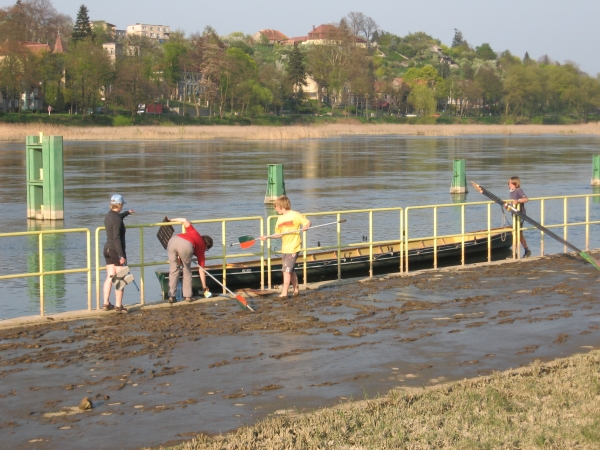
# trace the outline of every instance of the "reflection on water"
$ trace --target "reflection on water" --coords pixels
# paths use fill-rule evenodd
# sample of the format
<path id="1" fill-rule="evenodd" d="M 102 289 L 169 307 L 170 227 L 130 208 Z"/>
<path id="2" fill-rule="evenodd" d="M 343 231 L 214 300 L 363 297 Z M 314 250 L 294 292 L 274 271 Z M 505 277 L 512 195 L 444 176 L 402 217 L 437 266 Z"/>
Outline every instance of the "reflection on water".
<path id="1" fill-rule="evenodd" d="M 33 227 L 89 228 L 92 232 L 103 223 L 111 194 L 121 193 L 136 214 L 127 218 L 127 224 L 160 222 L 164 216 L 209 219 L 225 217 L 276 215 L 272 206 L 264 204 L 268 164 L 283 164 L 286 189 L 294 210 L 310 212 L 487 201 L 476 191 L 458 196 L 448 194 L 452 179 L 453 159 L 466 159 L 467 180 L 479 183 L 501 197 L 508 197 L 506 180 L 513 175 L 520 175 L 525 193 L 530 197 L 600 192 L 600 188 L 590 188 L 592 157 L 598 150 L 600 138 L 593 136 L 566 137 L 560 136 L 514 137 L 510 136 L 460 137 L 399 137 L 389 136 L 293 141 L 123 142 L 66 142 L 64 149 L 65 191 L 65 220 L 61 223 L 36 223 Z M 3 143 L 0 148 L 0 232 L 24 231 L 28 229 L 26 210 L 25 144 Z M 0 280 L 0 318 L 39 313 L 39 279 Z M 86 308 L 85 274 L 46 276 L 47 312 Z M 46 270 L 85 268 L 85 239 L 81 235 L 45 236 Z M 38 270 L 37 239 L 0 238 L 0 275 Z M 344 243 L 359 243 L 369 232 L 368 217 L 355 215 L 342 225 Z M 439 211 L 438 234 L 461 232 L 461 207 L 449 207 Z M 377 219 L 373 230 L 375 240 L 395 238 L 399 235 L 398 214 L 389 214 Z M 486 228 L 487 206 L 468 208 L 465 218 L 466 230 Z M 145 256 L 157 261 L 166 259 L 165 251 L 155 237 L 156 229 L 144 234 Z M 433 234 L 432 217 L 425 212 L 411 211 L 409 226 L 414 231 Z M 308 246 L 329 245 L 337 241 L 328 226 L 308 233 Z M 259 236 L 258 225 L 228 225 L 228 243 L 243 235 Z M 544 224 L 562 223 L 562 204 L 546 203 L 544 213 Z M 139 260 L 139 231 L 132 230 L 127 233 L 128 257 L 134 262 Z M 160 290 L 152 272 L 146 272 L 146 299 L 151 301 L 159 298 Z M 586 217 L 584 201 L 568 205 L 570 219 Z M 567 234 L 576 246 L 585 247 L 583 230 L 572 228 Z M 492 206 L 494 227 L 507 222 L 500 207 Z M 220 236 L 220 225 L 203 224 L 200 231 L 215 236 Z M 134 289 L 125 289 L 125 303 L 135 303 L 138 297 Z M 527 208 L 529 216 L 540 217 L 540 205 L 533 202 Z M 561 252 L 563 247 L 545 240 L 545 252 Z M 530 240 L 533 253 L 539 252 L 539 237 Z M 313 220 L 314 224 L 335 220 L 332 216 Z M 591 247 L 599 247 L 592 227 Z M 214 248 L 208 256 L 219 255 L 222 249 Z M 593 215 L 600 201 L 595 198 L 592 210 Z M 272 246 L 280 246 L 280 241 L 274 240 Z M 100 248 L 106 238 L 102 232 Z"/>
<path id="2" fill-rule="evenodd" d="M 40 238 L 43 251 L 43 262 L 44 272 L 61 271 L 65 269 L 65 263 L 66 251 L 64 234 L 49 234 L 39 236 L 35 235 L 27 236 L 27 244 L 26 248 L 28 273 L 40 272 Z M 64 274 L 44 276 L 44 298 L 45 308 L 52 311 L 64 311 L 66 290 L 66 282 Z M 28 295 L 31 306 L 39 308 L 40 290 L 40 277 L 27 277 Z M 64 229 L 62 221 L 40 221 L 28 220 L 27 231 L 34 231 Z"/>

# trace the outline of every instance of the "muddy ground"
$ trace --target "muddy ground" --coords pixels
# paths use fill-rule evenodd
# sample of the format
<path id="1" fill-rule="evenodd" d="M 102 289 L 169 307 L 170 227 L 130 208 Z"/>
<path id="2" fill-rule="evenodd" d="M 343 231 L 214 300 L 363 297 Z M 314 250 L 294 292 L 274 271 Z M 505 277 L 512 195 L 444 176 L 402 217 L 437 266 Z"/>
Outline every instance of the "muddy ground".
<path id="1" fill-rule="evenodd" d="M 600 271 L 573 254 L 555 256 L 466 268 L 419 272 L 406 276 L 390 276 L 301 292 L 300 298 L 281 300 L 273 296 L 251 299 L 257 313 L 241 311 L 234 302 L 217 296 L 214 302 L 168 305 L 121 314 L 106 312 L 101 318 L 71 321 L 49 318 L 45 323 L 0 331 L 0 435 L 4 448 L 137 448 L 181 441 L 202 433 L 223 433 L 270 415 L 296 413 L 385 393 L 392 389 L 428 386 L 527 365 L 534 359 L 549 360 L 595 349 L 600 345 Z M 94 406 L 85 412 L 77 407 L 86 396 Z"/>

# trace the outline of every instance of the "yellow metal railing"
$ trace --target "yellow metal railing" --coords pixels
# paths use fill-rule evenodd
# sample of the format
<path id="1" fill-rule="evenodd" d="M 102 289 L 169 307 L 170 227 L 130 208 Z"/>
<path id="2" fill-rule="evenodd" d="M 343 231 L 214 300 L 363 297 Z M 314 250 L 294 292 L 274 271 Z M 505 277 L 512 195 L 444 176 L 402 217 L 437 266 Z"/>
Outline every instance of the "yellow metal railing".
<path id="1" fill-rule="evenodd" d="M 406 233 L 404 235 L 404 247 L 405 255 L 404 259 L 406 262 L 405 270 L 408 271 L 409 267 L 408 257 L 411 243 L 425 240 L 433 240 L 433 266 L 436 270 L 438 266 L 438 241 L 445 239 L 461 237 L 461 265 L 465 265 L 465 234 L 473 232 L 466 232 L 466 223 L 465 216 L 466 208 L 487 205 L 486 220 L 487 224 L 488 254 L 488 262 L 491 262 L 491 256 L 492 244 L 491 239 L 492 235 L 491 216 L 491 206 L 495 203 L 486 201 L 484 202 L 444 204 L 434 205 L 406 207 L 405 212 L 405 216 L 404 220 Z M 432 211 L 432 221 L 433 232 L 433 236 L 420 236 L 416 235 L 410 238 L 410 213 L 414 211 Z M 456 233 L 438 234 L 438 222 L 439 210 L 460 208 L 460 233 Z"/>
<path id="2" fill-rule="evenodd" d="M 590 225 L 596 225 L 600 224 L 600 220 L 590 220 L 590 199 L 600 199 L 600 194 L 584 194 L 582 195 L 565 195 L 550 197 L 540 197 L 530 198 L 526 205 L 526 209 L 530 209 L 532 204 L 536 202 L 540 202 L 540 217 L 537 221 L 546 228 L 550 229 L 555 228 L 563 228 L 563 240 L 569 241 L 569 227 L 585 226 L 585 251 L 589 250 L 590 246 Z M 549 225 L 545 224 L 546 218 L 546 203 L 553 201 L 561 201 L 563 222 Z M 569 223 L 569 200 L 583 200 L 585 203 L 585 220 L 583 221 Z M 516 249 L 520 243 L 520 231 L 525 231 L 536 230 L 534 226 L 522 227 L 516 220 Z M 543 231 L 540 231 L 540 255 L 545 255 L 545 236 Z M 562 251 L 567 252 L 566 245 Z"/>
<path id="3" fill-rule="evenodd" d="M 333 211 L 317 213 L 309 213 L 303 214 L 308 218 L 328 216 L 335 216 L 338 223 L 336 225 L 336 233 L 337 241 L 336 245 L 309 247 L 306 246 L 306 232 L 303 232 L 302 240 L 303 246 L 300 251 L 302 252 L 303 276 L 304 284 L 305 288 L 308 281 L 308 265 L 307 252 L 312 251 L 316 251 L 337 250 L 337 267 L 338 271 L 337 278 L 341 279 L 342 248 L 347 249 L 369 246 L 369 276 L 373 277 L 373 247 L 393 243 L 403 243 L 404 224 L 403 207 L 396 207 L 394 208 L 378 208 L 354 210 Z M 342 224 L 338 222 L 345 217 L 357 214 L 365 214 L 368 218 L 368 240 L 363 242 L 342 244 Z M 374 214 L 387 212 L 398 212 L 398 239 L 374 241 Z M 267 241 L 267 268 L 268 278 L 267 285 L 269 289 L 272 287 L 272 270 L 271 263 L 273 251 L 271 249 L 270 238 Z M 271 224 L 278 216 L 274 215 L 267 218 L 267 236 L 277 232 L 270 229 Z M 403 252 L 400 251 L 399 271 L 403 271 Z M 347 222 L 347 226 L 351 226 L 351 222 Z M 318 225 L 316 222 L 311 225 Z"/>
<path id="4" fill-rule="evenodd" d="M 264 266 L 264 253 L 261 248 L 261 252 L 253 252 L 228 254 L 229 243 L 227 241 L 227 224 L 236 222 L 251 221 L 258 221 L 260 235 L 264 227 L 264 219 L 259 216 L 204 220 L 189 220 L 193 224 L 221 224 L 221 237 L 222 251 L 221 255 L 212 257 L 207 255 L 206 260 L 221 260 L 223 269 L 223 281 L 226 286 L 226 275 L 227 261 L 233 258 L 237 258 L 259 256 L 261 261 L 261 266 Z M 158 228 L 165 225 L 177 225 L 172 222 L 165 223 L 161 222 L 159 223 L 131 225 L 126 226 L 127 230 L 134 229 L 139 229 L 139 262 L 132 264 L 127 263 L 129 267 L 136 268 L 140 268 L 139 286 L 140 292 L 140 304 L 145 304 L 145 267 L 158 266 L 168 264 L 168 260 L 161 260 L 147 261 L 145 256 L 144 231 L 150 228 Z M 96 305 L 97 310 L 100 308 L 101 295 L 101 279 L 100 272 L 105 269 L 101 263 L 101 251 L 100 246 L 102 239 L 99 233 L 106 228 L 98 227 L 95 232 Z M 264 273 L 260 284 L 264 286 Z M 167 255 L 164 249 L 162 254 Z M 218 241 L 213 237 L 215 243 Z M 213 248 L 218 248 L 215 244 Z M 227 291 L 223 289 L 224 294 Z M 203 234 L 202 230 L 198 231 Z"/>
<path id="5" fill-rule="evenodd" d="M 91 241 L 90 230 L 86 228 L 80 228 L 78 229 L 54 230 L 46 230 L 10 233 L 4 233 L 0 234 L 0 238 L 11 238 L 23 236 L 37 236 L 38 240 L 38 258 L 39 270 L 35 272 L 5 275 L 0 275 L 0 280 L 5 279 L 15 279 L 33 277 L 39 277 L 40 307 L 40 315 L 44 316 L 45 312 L 44 291 L 44 277 L 51 275 L 60 275 L 78 273 L 87 273 L 87 303 L 88 309 L 91 309 L 91 287 L 92 283 L 91 274 Z M 84 233 L 86 238 L 86 266 L 82 268 L 55 270 L 44 271 L 44 236 L 49 235 L 56 235 L 71 234 L 74 233 Z"/>
<path id="6" fill-rule="evenodd" d="M 465 215 L 466 209 L 487 204 L 486 220 L 487 226 L 486 230 L 488 241 L 488 262 L 491 261 L 491 244 L 492 228 L 491 224 L 492 208 L 496 203 L 488 201 L 482 202 L 431 205 L 410 207 L 405 208 L 405 229 L 404 244 L 406 268 L 408 271 L 408 254 L 411 243 L 423 240 L 432 239 L 434 243 L 434 253 L 433 266 L 437 268 L 438 257 L 437 246 L 438 239 L 461 237 L 461 265 L 465 265 L 465 234 L 471 234 L 473 230 L 469 232 L 465 231 L 466 220 Z M 563 239 L 568 240 L 568 227 L 585 226 L 585 250 L 589 250 L 590 234 L 590 226 L 600 224 L 600 220 L 590 220 L 590 199 L 600 198 L 600 194 L 584 194 L 577 195 L 530 198 L 527 207 L 530 211 L 536 202 L 540 202 L 540 213 L 538 222 L 548 229 L 557 228 L 563 228 Z M 432 218 L 433 236 L 419 236 L 414 233 L 411 237 L 409 223 L 410 213 L 419 210 L 432 212 Z M 438 234 L 438 219 L 439 211 L 447 208 L 460 208 L 460 233 Z M 532 225 L 520 227 L 520 220 L 513 220 L 513 258 L 519 258 L 520 232 L 536 230 L 540 232 L 540 254 L 544 256 L 544 232 L 538 230 Z M 549 225 L 545 224 L 546 216 L 546 203 L 553 200 L 562 202 L 562 222 Z M 568 216 L 569 208 L 569 201 L 585 200 L 585 221 L 569 222 Z M 506 212 L 507 217 L 511 216 L 510 212 Z M 568 251 L 565 246 L 564 251 Z"/>
<path id="7" fill-rule="evenodd" d="M 465 265 L 465 236 L 473 233 L 473 222 L 467 220 L 467 211 L 480 213 L 479 224 L 485 219 L 486 224 L 479 234 L 487 235 L 488 262 L 491 260 L 492 240 L 492 202 L 483 202 L 418 206 L 403 208 L 380 208 L 323 212 L 306 214 L 310 219 L 328 216 L 336 218 L 336 244 L 321 246 L 308 246 L 307 235 L 303 233 L 302 261 L 305 286 L 309 282 L 308 275 L 309 252 L 337 250 L 337 277 L 341 279 L 342 249 L 369 247 L 369 276 L 373 276 L 374 247 L 400 243 L 398 271 L 403 272 L 408 270 L 409 249 L 412 243 L 428 239 L 433 239 L 433 267 L 438 268 L 438 241 L 448 238 L 460 238 L 461 250 L 461 264 Z M 36 231 L 0 234 L 0 239 L 21 236 L 37 236 L 39 252 L 39 271 L 35 272 L 1 275 L 0 280 L 33 277 L 40 277 L 40 314 L 44 316 L 44 277 L 48 275 L 87 273 L 87 291 L 88 309 L 92 309 L 92 296 L 91 233 L 88 228 Z M 547 228 L 562 228 L 565 241 L 571 227 L 585 227 L 585 250 L 589 250 L 591 226 L 600 224 L 600 220 L 592 220 L 590 200 L 600 198 L 600 194 L 530 198 L 527 207 L 529 211 L 538 201 L 540 212 L 538 221 Z M 194 224 L 220 224 L 221 255 L 208 256 L 207 260 L 221 260 L 223 281 L 227 285 L 227 267 L 229 259 L 254 258 L 260 260 L 260 287 L 265 288 L 265 270 L 267 275 L 266 286 L 272 288 L 272 260 L 275 253 L 268 239 L 265 253 L 265 242 L 261 241 L 255 252 L 240 253 L 229 250 L 231 243 L 237 240 L 238 236 L 228 237 L 228 225 L 238 222 L 249 222 L 247 229 L 257 229 L 257 239 L 265 229 L 264 218 L 260 216 L 190 221 Z M 44 235 L 85 232 L 87 263 L 86 267 L 61 270 L 44 271 Z M 139 261 L 129 267 L 139 268 L 140 304 L 146 304 L 146 267 L 164 265 L 169 262 L 164 259 L 146 258 L 148 251 L 144 236 L 146 230 L 173 223 L 157 223 L 126 226 L 128 230 L 139 229 Z M 95 263 L 96 309 L 100 309 L 101 295 L 101 271 L 105 270 L 101 260 L 101 243 L 105 239 L 100 233 L 104 227 L 95 230 Z M 459 231 L 455 233 L 440 233 L 440 213 L 448 208 L 458 208 L 460 217 Z M 351 215 L 358 215 L 360 220 L 366 220 L 368 229 L 368 240 L 348 244 L 342 243 L 342 236 L 357 231 Z M 390 228 L 391 219 L 386 220 L 384 233 L 386 238 L 397 233 L 397 238 L 375 241 L 376 225 L 384 222 L 380 215 L 391 212 L 398 215 L 397 227 Z M 560 202 L 562 210 L 553 215 L 562 215 L 562 223 L 545 224 L 549 202 Z M 584 220 L 569 222 L 569 209 L 574 201 L 582 201 L 586 203 L 578 208 L 585 211 Z M 410 219 L 420 211 L 433 215 L 430 224 L 423 227 L 423 221 L 419 221 L 419 227 L 413 232 Z M 532 226 L 520 227 L 518 220 L 513 220 L 513 244 L 518 251 L 520 241 L 520 231 L 536 230 Z M 268 216 L 266 235 L 272 234 L 271 225 L 278 216 Z M 545 255 L 544 233 L 540 232 L 540 254 Z M 433 236 L 426 236 L 418 231 L 430 226 Z M 486 212 L 484 217 L 476 208 L 484 208 Z M 342 219 L 348 219 L 344 224 L 338 223 Z M 466 231 L 468 223 L 471 230 Z"/>

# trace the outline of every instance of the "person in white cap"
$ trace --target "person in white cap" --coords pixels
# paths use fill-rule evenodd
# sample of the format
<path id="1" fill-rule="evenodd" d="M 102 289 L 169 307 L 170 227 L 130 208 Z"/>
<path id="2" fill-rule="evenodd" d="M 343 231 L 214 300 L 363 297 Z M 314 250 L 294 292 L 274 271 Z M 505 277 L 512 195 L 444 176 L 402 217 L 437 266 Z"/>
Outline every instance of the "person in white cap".
<path id="1" fill-rule="evenodd" d="M 110 204 L 110 210 L 105 217 L 104 221 L 107 237 L 103 252 L 106 262 L 106 272 L 107 276 L 103 288 L 104 300 L 102 309 L 106 311 L 114 310 L 118 312 L 126 313 L 127 309 L 123 307 L 122 302 L 124 290 L 115 290 L 115 305 L 110 304 L 110 294 L 112 286 L 112 278 L 117 272 L 117 268 L 127 264 L 126 251 L 125 234 L 126 230 L 123 221 L 124 218 L 136 211 L 132 210 L 121 212 L 125 203 L 123 196 L 119 194 L 116 194 L 111 197 Z"/>

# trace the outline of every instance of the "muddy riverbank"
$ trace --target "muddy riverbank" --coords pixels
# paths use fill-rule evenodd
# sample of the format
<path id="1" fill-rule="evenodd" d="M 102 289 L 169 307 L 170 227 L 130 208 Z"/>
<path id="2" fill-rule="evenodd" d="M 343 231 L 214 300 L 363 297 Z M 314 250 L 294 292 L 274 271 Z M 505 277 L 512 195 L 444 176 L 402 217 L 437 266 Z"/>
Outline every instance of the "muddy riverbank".
<path id="1" fill-rule="evenodd" d="M 535 136 L 544 135 L 600 135 L 600 123 L 594 123 L 567 125 L 456 125 L 364 124 L 352 119 L 341 119 L 336 123 L 312 125 L 268 126 L 174 126 L 83 127 L 43 124 L 0 124 L 0 141 L 24 142 L 26 135 L 36 135 L 42 132 L 46 135 L 60 135 L 67 141 L 137 141 L 152 140 L 156 141 L 181 140 L 280 140 L 321 139 L 354 136 L 382 136 L 386 135 L 409 136 L 450 136 L 495 135 Z"/>
<path id="2" fill-rule="evenodd" d="M 230 300 L 148 308 L 125 314 L 107 313 L 99 318 L 66 321 L 51 317 L 42 323 L 0 330 L 0 427 L 4 445 L 14 448 L 136 448 L 189 439 L 199 433 L 223 433 L 272 415 L 294 414 L 410 387 L 430 386 L 526 365 L 537 359 L 547 361 L 597 348 L 600 325 L 600 286 L 597 269 L 574 255 L 555 255 L 541 258 L 413 273 L 408 276 L 387 276 L 305 291 L 296 299 L 280 300 L 273 296 L 252 299 L 256 314 L 242 311 Z M 76 408 L 85 396 L 95 405 L 87 412 Z"/>

